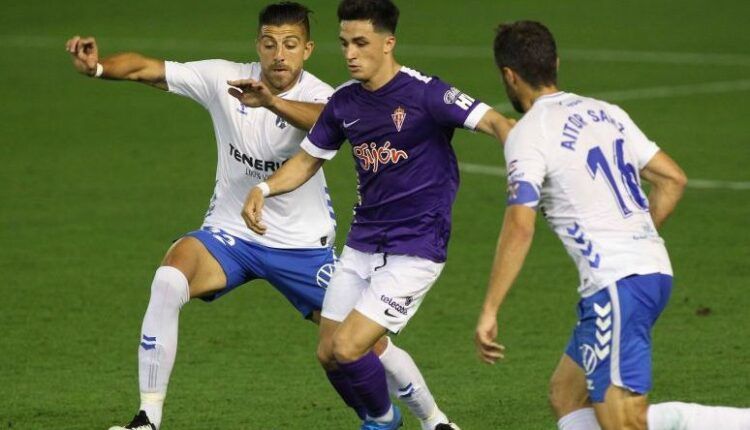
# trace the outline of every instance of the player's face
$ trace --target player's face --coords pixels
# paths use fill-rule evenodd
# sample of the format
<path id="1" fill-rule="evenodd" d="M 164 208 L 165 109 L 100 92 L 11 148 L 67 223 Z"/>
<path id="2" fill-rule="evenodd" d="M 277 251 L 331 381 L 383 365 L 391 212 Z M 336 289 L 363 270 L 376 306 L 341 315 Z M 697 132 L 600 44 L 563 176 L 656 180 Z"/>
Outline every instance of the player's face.
<path id="1" fill-rule="evenodd" d="M 262 70 L 262 80 L 271 87 L 272 92 L 279 93 L 289 90 L 297 81 L 303 67 L 304 61 L 308 59 L 312 52 L 314 46 L 313 42 L 307 40 L 307 35 L 303 26 L 294 24 L 285 24 L 280 26 L 266 25 L 262 26 L 256 43 L 256 47 Z"/>
<path id="2" fill-rule="evenodd" d="M 395 43 L 395 37 L 388 32 L 377 32 L 369 20 L 358 20 L 348 21 L 341 21 L 339 38 L 343 54 L 351 77 L 362 82 L 368 81 L 374 77 L 386 63 L 386 59 L 392 54 Z"/>

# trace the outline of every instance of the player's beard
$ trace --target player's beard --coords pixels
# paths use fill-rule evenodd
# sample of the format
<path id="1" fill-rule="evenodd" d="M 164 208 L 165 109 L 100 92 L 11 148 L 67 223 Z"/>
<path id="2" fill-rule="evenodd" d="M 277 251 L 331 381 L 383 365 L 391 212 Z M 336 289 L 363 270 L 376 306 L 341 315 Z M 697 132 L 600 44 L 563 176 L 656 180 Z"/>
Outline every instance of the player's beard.
<path id="1" fill-rule="evenodd" d="M 514 109 L 519 113 L 524 114 L 525 111 L 521 103 L 519 98 L 514 90 L 510 86 L 503 78 L 503 83 L 505 88 L 506 94 Z"/>
<path id="2" fill-rule="evenodd" d="M 299 78 L 299 72 L 287 67 L 282 73 L 275 72 L 272 67 L 265 71 L 263 71 L 268 82 L 269 82 L 276 92 L 283 92 L 289 90 Z"/>
<path id="3" fill-rule="evenodd" d="M 519 113 L 523 114 L 526 112 L 525 111 L 519 99 L 515 97 L 509 97 L 512 105 L 515 110 Z"/>

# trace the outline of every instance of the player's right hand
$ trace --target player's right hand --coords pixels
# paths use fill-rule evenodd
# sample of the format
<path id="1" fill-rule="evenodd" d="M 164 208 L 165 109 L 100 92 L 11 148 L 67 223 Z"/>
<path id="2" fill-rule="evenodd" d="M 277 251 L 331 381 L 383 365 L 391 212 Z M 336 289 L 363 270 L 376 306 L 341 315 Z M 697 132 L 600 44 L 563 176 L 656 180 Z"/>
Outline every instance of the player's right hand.
<path id="1" fill-rule="evenodd" d="M 248 194 L 241 214 L 247 226 L 255 233 L 263 235 L 266 231 L 266 226 L 261 221 L 261 212 L 264 205 L 264 197 L 262 191 L 257 187 L 253 187 Z"/>
<path id="2" fill-rule="evenodd" d="M 495 341 L 498 333 L 497 318 L 496 314 L 489 312 L 484 312 L 480 315 L 475 334 L 475 342 L 479 359 L 488 364 L 494 364 L 499 360 L 504 358 L 504 353 L 505 347 Z"/>
<path id="3" fill-rule="evenodd" d="M 239 79 L 227 81 L 227 83 L 230 87 L 228 93 L 239 100 L 244 105 L 252 108 L 261 107 L 271 107 L 274 103 L 276 97 L 262 81 L 258 81 L 251 79 Z"/>
<path id="4" fill-rule="evenodd" d="M 92 37 L 85 37 L 75 36 L 66 42 L 66 49 L 71 56 L 73 61 L 73 64 L 77 71 L 88 76 L 94 76 L 97 68 L 97 64 L 99 60 L 98 49 L 95 39 Z"/>

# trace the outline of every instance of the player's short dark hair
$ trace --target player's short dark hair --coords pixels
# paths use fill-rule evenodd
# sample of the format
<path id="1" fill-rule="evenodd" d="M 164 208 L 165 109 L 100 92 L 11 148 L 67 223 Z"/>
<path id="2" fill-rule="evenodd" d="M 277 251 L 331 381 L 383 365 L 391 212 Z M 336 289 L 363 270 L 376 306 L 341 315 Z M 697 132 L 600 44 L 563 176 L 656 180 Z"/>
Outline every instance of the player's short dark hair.
<path id="1" fill-rule="evenodd" d="M 300 3 L 288 1 L 282 1 L 282 2 L 270 4 L 261 10 L 258 17 L 258 32 L 263 25 L 268 25 L 279 26 L 287 24 L 294 25 L 299 25 L 304 28 L 307 38 L 310 39 L 311 35 L 309 19 L 309 14 L 313 12 L 308 8 Z"/>
<path id="2" fill-rule="evenodd" d="M 498 25 L 494 42 L 494 51 L 495 61 L 498 68 L 508 67 L 517 73 L 520 77 L 534 88 L 538 88 L 545 85 L 557 85 L 557 53 L 555 40 L 548 28 L 539 22 L 531 21 L 517 21 Z"/>
<path id="3" fill-rule="evenodd" d="M 338 8 L 337 13 L 339 21 L 350 20 L 369 20 L 372 24 L 375 30 L 381 32 L 386 31 L 395 34 L 399 16 L 399 8 L 390 0 L 342 0 Z"/>

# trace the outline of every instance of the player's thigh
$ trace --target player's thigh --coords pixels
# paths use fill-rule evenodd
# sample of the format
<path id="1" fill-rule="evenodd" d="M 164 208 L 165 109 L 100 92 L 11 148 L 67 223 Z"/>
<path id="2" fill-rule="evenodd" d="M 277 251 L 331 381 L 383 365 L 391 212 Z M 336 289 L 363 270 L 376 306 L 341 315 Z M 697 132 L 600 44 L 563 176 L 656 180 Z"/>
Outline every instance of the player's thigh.
<path id="1" fill-rule="evenodd" d="M 181 271 L 188 280 L 191 298 L 197 297 L 223 289 L 227 282 L 225 274 L 221 266 L 200 240 L 190 236 L 184 236 L 173 244 L 167 252 L 161 265 L 174 267 Z"/>
<path id="2" fill-rule="evenodd" d="M 588 393 L 585 374 L 582 368 L 570 357 L 566 354 L 563 354 L 550 380 L 549 387 L 549 401 L 558 419 L 574 411 L 591 406 Z"/>
<path id="3" fill-rule="evenodd" d="M 351 362 L 355 361 L 370 351 L 375 344 L 381 339 L 386 332 L 386 328 L 382 326 L 379 322 L 375 321 L 355 310 L 353 310 L 339 326 L 335 332 L 333 338 L 333 352 L 335 357 L 338 362 Z"/>
<path id="4" fill-rule="evenodd" d="M 388 331 L 392 333 L 398 333 L 405 327 L 411 318 L 415 315 L 424 299 L 438 278 L 445 264 L 417 257 L 401 255 L 386 255 L 381 266 L 377 266 L 372 270 L 370 285 L 363 293 L 355 308 L 361 314 L 378 323 Z"/>
<path id="5" fill-rule="evenodd" d="M 606 391 L 604 402 L 594 404 L 594 408 L 596 413 L 597 418 L 603 430 L 647 430 L 647 419 L 648 401 L 645 395 L 634 393 L 628 390 L 612 385 Z"/>
<path id="6" fill-rule="evenodd" d="M 368 277 L 369 265 L 368 255 L 352 249 L 346 246 L 337 263 L 336 268 L 324 296 L 321 313 L 322 318 L 338 322 L 343 322 L 355 306 L 362 296 L 364 291 L 369 287 Z"/>

